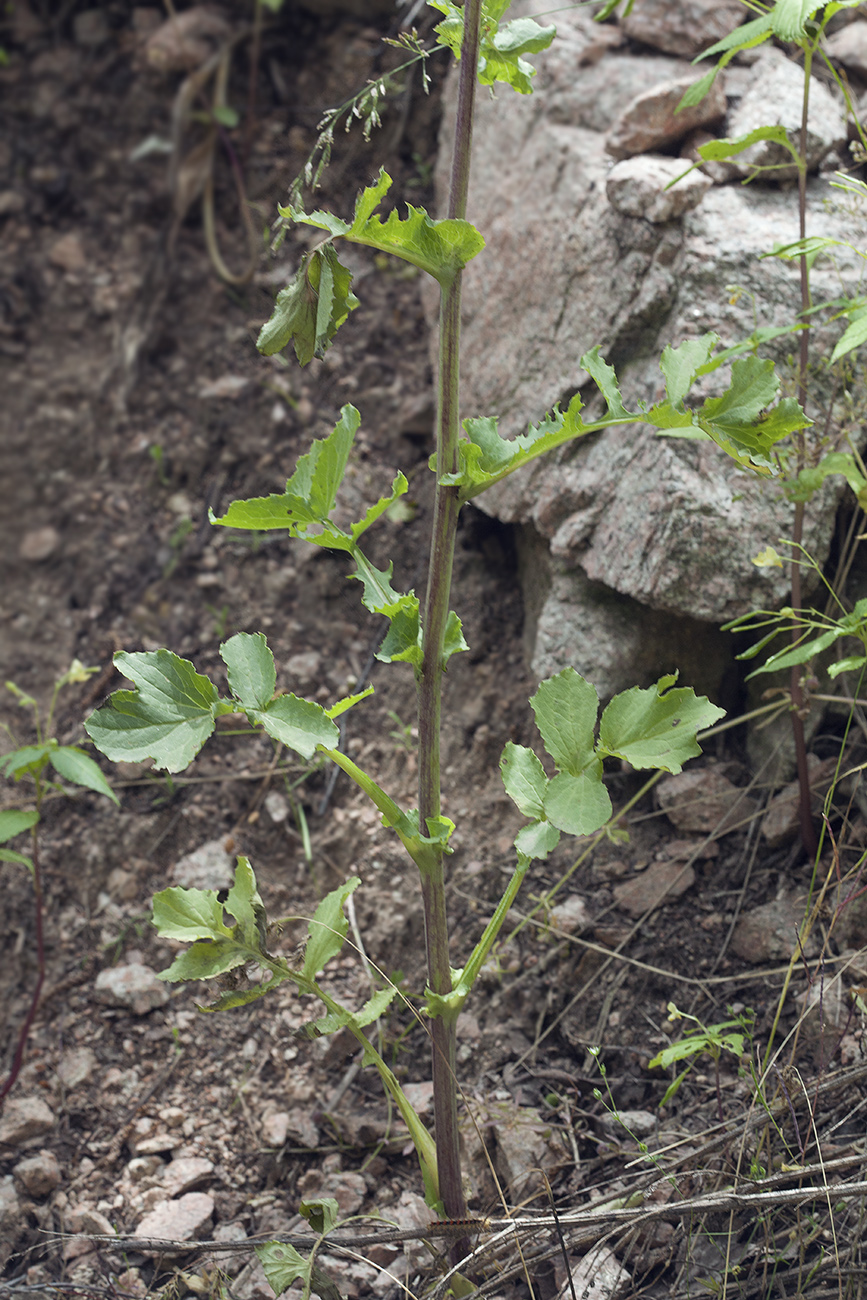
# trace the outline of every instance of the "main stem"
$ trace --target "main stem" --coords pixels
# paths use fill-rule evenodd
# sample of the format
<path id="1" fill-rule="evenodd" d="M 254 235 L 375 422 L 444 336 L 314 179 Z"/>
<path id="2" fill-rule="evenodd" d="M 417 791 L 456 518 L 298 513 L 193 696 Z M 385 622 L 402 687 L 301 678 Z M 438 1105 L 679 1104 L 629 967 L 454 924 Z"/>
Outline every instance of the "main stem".
<path id="1" fill-rule="evenodd" d="M 802 844 L 809 857 L 814 857 L 819 846 L 812 818 L 811 795 L 804 726 L 805 701 L 801 683 L 802 665 L 793 665 L 790 676 L 791 714 L 799 790 L 799 821 Z M 804 88 L 799 147 L 799 234 L 802 242 L 806 237 L 807 132 L 812 46 L 805 49 Z M 791 606 L 796 611 L 801 609 L 800 548 L 803 534 L 804 502 L 796 502 L 793 529 L 794 548 L 791 569 Z M 806 409 L 810 330 L 808 325 L 800 333 L 798 380 L 798 399 L 802 409 Z M 804 322 L 809 322 L 810 295 L 809 272 L 806 254 L 802 252 L 800 258 L 801 315 Z M 806 455 L 805 435 L 803 430 L 798 434 L 797 472 L 804 467 Z M 793 621 L 792 640 L 796 644 L 800 634 L 797 623 Z"/>
<path id="2" fill-rule="evenodd" d="M 440 733 L 444 641 L 449 608 L 458 509 L 458 489 L 438 484 L 436 490 L 423 635 L 423 656 L 419 685 L 419 822 L 424 835 L 428 819 L 441 814 Z M 438 1178 L 446 1218 L 467 1217 L 461 1177 L 455 1065 L 456 1014 L 444 1014 L 432 1019 L 432 1067 Z M 438 476 L 458 469 L 461 272 L 441 287 L 437 432 L 437 466 Z M 452 171 L 448 210 L 450 219 L 466 216 L 482 0 L 466 0 Z M 434 994 L 447 995 L 452 989 L 445 896 L 443 855 L 440 851 L 433 866 L 422 874 L 429 985 Z M 459 1261 L 467 1251 L 463 1242 L 452 1248 Z"/>

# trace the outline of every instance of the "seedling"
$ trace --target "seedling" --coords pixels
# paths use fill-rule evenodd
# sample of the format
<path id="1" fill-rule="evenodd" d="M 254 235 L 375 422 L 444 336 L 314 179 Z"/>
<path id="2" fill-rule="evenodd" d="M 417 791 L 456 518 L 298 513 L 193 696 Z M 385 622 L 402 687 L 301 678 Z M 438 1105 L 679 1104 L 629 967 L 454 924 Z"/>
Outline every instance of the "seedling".
<path id="1" fill-rule="evenodd" d="M 663 1107 L 672 1099 L 693 1066 L 695 1057 L 704 1054 L 709 1055 L 714 1063 L 718 1113 L 721 1123 L 723 1118 L 720 1078 L 720 1060 L 725 1051 L 740 1059 L 746 1050 L 745 1044 L 751 1041 L 755 1013 L 749 1008 L 735 1015 L 731 1008 L 732 1019 L 708 1027 L 696 1017 L 679 1010 L 673 1002 L 668 1002 L 669 1021 L 687 1020 L 692 1022 L 683 1038 L 665 1048 L 649 1062 L 649 1068 L 668 1068 L 684 1060 L 691 1062 L 669 1085 L 659 1105 Z"/>

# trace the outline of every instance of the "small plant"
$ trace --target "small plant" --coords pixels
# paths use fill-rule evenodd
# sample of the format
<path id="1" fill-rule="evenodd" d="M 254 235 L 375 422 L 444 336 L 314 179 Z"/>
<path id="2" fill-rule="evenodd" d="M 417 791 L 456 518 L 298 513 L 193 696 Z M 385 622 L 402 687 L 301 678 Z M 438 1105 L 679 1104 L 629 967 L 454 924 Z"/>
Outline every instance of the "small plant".
<path id="1" fill-rule="evenodd" d="M 673 1002 L 668 1002 L 669 1023 L 685 1020 L 691 1021 L 692 1025 L 686 1029 L 684 1037 L 659 1052 L 649 1063 L 649 1068 L 668 1068 L 682 1061 L 689 1061 L 688 1065 L 669 1085 L 659 1104 L 664 1107 L 674 1096 L 694 1064 L 694 1058 L 704 1054 L 709 1055 L 714 1063 L 717 1103 L 719 1119 L 723 1120 L 720 1080 L 720 1061 L 723 1053 L 728 1053 L 739 1059 L 743 1056 L 752 1037 L 755 1014 L 749 1007 L 736 1014 L 732 1008 L 728 1009 L 733 1018 L 708 1027 L 698 1018 L 679 1010 Z"/>
<path id="2" fill-rule="evenodd" d="M 33 808 L 0 810 L 0 861 L 22 865 L 31 873 L 34 887 L 37 978 L 28 1012 L 20 1032 L 9 1075 L 0 1088 L 0 1104 L 11 1089 L 20 1071 L 29 1032 L 37 1009 L 45 974 L 45 960 L 42 876 L 39 858 L 38 828 L 44 801 L 51 792 L 65 793 L 64 782 L 99 793 L 119 804 L 117 798 L 95 761 L 78 746 L 60 745 L 52 733 L 56 704 L 61 690 L 68 685 L 86 682 L 99 669 L 86 667 L 76 659 L 65 674 L 55 682 L 47 715 L 43 722 L 37 700 L 10 681 L 5 686 L 15 697 L 20 707 L 32 714 L 37 743 L 18 746 L 0 756 L 0 774 L 17 782 L 25 782 L 33 786 Z M 4 846 L 26 833 L 30 835 L 30 855 Z M 5 728 L 14 745 L 15 738 L 9 729 Z"/>

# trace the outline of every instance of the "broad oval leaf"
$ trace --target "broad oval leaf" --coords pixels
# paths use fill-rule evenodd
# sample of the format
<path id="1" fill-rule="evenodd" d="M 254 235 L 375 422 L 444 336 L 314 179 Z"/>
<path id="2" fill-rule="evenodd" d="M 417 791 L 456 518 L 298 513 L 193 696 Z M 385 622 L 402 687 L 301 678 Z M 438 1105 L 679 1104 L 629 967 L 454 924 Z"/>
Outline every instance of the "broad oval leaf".
<path id="1" fill-rule="evenodd" d="M 577 775 L 566 772 L 559 773 L 549 783 L 545 799 L 545 812 L 550 822 L 559 829 L 573 835 L 590 835 L 606 823 L 613 813 L 610 798 L 601 778 L 601 761 L 592 768 Z"/>
<path id="2" fill-rule="evenodd" d="M 30 829 L 39 822 L 39 814 L 34 810 L 23 810 L 12 809 L 0 811 L 0 844 L 10 840 Z"/>
<path id="3" fill-rule="evenodd" d="M 533 750 L 508 742 L 505 747 L 500 762 L 500 768 L 505 789 L 524 816 L 539 819 L 544 818 L 544 800 L 548 780 L 541 762 Z"/>
<path id="4" fill-rule="evenodd" d="M 152 921 L 161 937 L 188 941 L 207 938 L 213 940 L 231 937 L 231 929 L 225 925 L 222 905 L 216 891 L 177 887 L 170 887 L 154 895 Z"/>
<path id="5" fill-rule="evenodd" d="M 271 701 L 265 710 L 246 710 L 251 721 L 261 723 L 268 734 L 306 759 L 311 759 L 318 746 L 333 748 L 339 741 L 339 729 L 320 705 L 291 694 L 283 694 Z"/>
<path id="6" fill-rule="evenodd" d="M 313 982 L 330 960 L 339 953 L 348 929 L 348 922 L 344 913 L 345 901 L 361 882 L 359 877 L 353 875 L 342 885 L 328 894 L 320 903 L 308 927 L 308 937 L 302 975 Z"/>
<path id="7" fill-rule="evenodd" d="M 598 710 L 598 697 L 595 688 L 570 667 L 542 682 L 530 702 L 547 751 L 561 770 L 577 775 L 594 762 L 594 732 Z"/>
<path id="8" fill-rule="evenodd" d="M 220 654 L 227 667 L 230 689 L 242 707 L 265 708 L 273 697 L 276 685 L 276 673 L 273 656 L 263 633 L 251 634 L 240 632 L 221 645 Z"/>
<path id="9" fill-rule="evenodd" d="M 119 806 L 119 800 L 100 769 L 93 759 L 76 746 L 63 746 L 51 750 L 50 755 L 51 765 L 60 776 L 78 786 L 86 788 L 106 796 Z"/>

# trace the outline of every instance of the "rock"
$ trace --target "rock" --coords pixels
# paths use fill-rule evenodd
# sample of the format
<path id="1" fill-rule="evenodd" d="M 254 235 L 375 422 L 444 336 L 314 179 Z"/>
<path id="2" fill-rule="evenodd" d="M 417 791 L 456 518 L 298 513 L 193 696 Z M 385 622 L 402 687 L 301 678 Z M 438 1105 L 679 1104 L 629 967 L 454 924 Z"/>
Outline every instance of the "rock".
<path id="1" fill-rule="evenodd" d="M 680 862 L 663 861 L 653 863 L 645 870 L 631 879 L 616 885 L 613 890 L 616 907 L 632 916 L 641 916 L 682 895 L 695 883 L 695 874 L 691 866 L 684 867 Z"/>
<path id="2" fill-rule="evenodd" d="M 147 40 L 145 46 L 145 58 L 150 66 L 162 72 L 189 72 L 199 67 L 230 34 L 230 28 L 226 20 L 213 9 L 198 5 L 167 19 Z"/>
<path id="3" fill-rule="evenodd" d="M 66 1090 L 73 1090 L 86 1083 L 90 1082 L 98 1066 L 98 1059 L 94 1051 L 88 1047 L 76 1047 L 64 1052 L 57 1066 L 57 1075 Z"/>
<path id="4" fill-rule="evenodd" d="M 17 191 L 12 189 L 0 190 L 0 217 L 13 215 L 23 211 L 26 205 L 24 196 Z"/>
<path id="5" fill-rule="evenodd" d="M 63 1227 L 66 1232 L 77 1234 L 113 1235 L 116 1231 L 105 1215 L 89 1206 L 81 1205 L 67 1210 L 63 1220 Z M 100 1249 L 99 1243 L 92 1242 L 83 1237 L 76 1239 L 67 1239 L 63 1246 L 63 1259 L 68 1262 L 96 1252 Z"/>
<path id="6" fill-rule="evenodd" d="M 796 779 L 787 785 L 769 801 L 761 825 L 762 834 L 770 848 L 777 848 L 797 837 L 800 832 L 800 786 Z M 814 816 L 821 811 L 823 797 L 836 769 L 837 761 L 834 757 L 821 762 L 814 754 L 808 754 L 807 758 L 811 795 L 811 806 Z"/>
<path id="7" fill-rule="evenodd" d="M 153 1179 L 165 1166 L 164 1162 L 156 1155 L 146 1155 L 144 1156 L 136 1156 L 127 1163 L 124 1170 L 125 1176 L 131 1183 L 136 1184 L 140 1183 L 147 1179 Z"/>
<path id="8" fill-rule="evenodd" d="M 69 233 L 57 239 L 48 252 L 48 260 L 55 266 L 68 273 L 78 273 L 83 271 L 88 263 L 83 246 L 79 236 L 73 233 Z"/>
<path id="9" fill-rule="evenodd" d="M 550 916 L 550 925 L 555 934 L 574 934 L 579 933 L 589 927 L 591 920 L 586 901 L 579 895 L 573 895 L 565 898 L 551 909 Z"/>
<path id="10" fill-rule="evenodd" d="M 685 165 L 681 160 L 651 154 L 645 154 L 617 162 L 606 179 L 606 192 L 610 202 L 617 211 L 627 216 L 640 217 L 655 223 L 669 221 L 698 205 L 712 184 L 711 178 L 697 170 L 684 177 Z"/>
<path id="11" fill-rule="evenodd" d="M 629 15 L 621 19 L 621 27 L 627 36 L 670 54 L 691 59 L 738 27 L 745 17 L 744 8 L 738 0 L 642 0 Z"/>
<path id="12" fill-rule="evenodd" d="M 4 1266 L 13 1252 L 18 1240 L 25 1228 L 25 1222 L 12 1175 L 0 1176 L 0 1267 Z"/>
<path id="13" fill-rule="evenodd" d="M 213 380 L 204 382 L 198 391 L 201 398 L 236 399 L 249 387 L 252 381 L 250 377 L 231 374 L 225 374 Z"/>
<path id="14" fill-rule="evenodd" d="M 14 1166 L 13 1175 L 19 1185 L 31 1196 L 39 1198 L 46 1196 L 60 1185 L 62 1174 L 56 1157 L 51 1150 L 41 1150 L 38 1154 L 24 1159 Z"/>
<path id="15" fill-rule="evenodd" d="M 263 1116 L 261 1126 L 262 1141 L 266 1146 L 280 1148 L 290 1140 L 293 1145 L 305 1146 L 314 1149 L 320 1144 L 320 1134 L 308 1111 L 300 1108 L 294 1108 L 288 1111 L 268 1111 Z"/>
<path id="16" fill-rule="evenodd" d="M 185 855 L 176 862 L 170 873 L 176 884 L 189 888 L 220 890 L 230 889 L 234 878 L 234 861 L 231 855 L 226 849 L 224 839 L 215 839 L 205 843 L 195 850 Z"/>
<path id="17" fill-rule="evenodd" d="M 54 555 L 60 545 L 61 539 L 57 530 L 48 524 L 43 527 L 26 532 L 20 542 L 18 552 L 21 559 L 33 562 L 40 562 L 50 558 Z"/>
<path id="18" fill-rule="evenodd" d="M 511 438 L 577 390 L 591 404 L 596 391 L 577 362 L 595 344 L 618 372 L 626 406 L 656 400 L 664 393 L 658 363 L 662 349 L 712 329 L 727 347 L 753 332 L 755 301 L 763 325 L 784 326 L 794 321 L 800 306 L 797 267 L 779 259 L 757 260 L 776 243 L 798 235 L 797 194 L 774 185 L 717 185 L 676 225 L 646 223 L 612 209 L 604 190 L 610 168 L 603 144 L 618 102 L 660 83 L 697 75 L 680 61 L 658 55 L 636 57 L 616 48 L 584 58 L 594 41 L 593 23 L 574 11 L 557 14 L 558 37 L 551 49 L 533 58 L 539 69 L 533 96 L 481 97 L 476 120 L 469 212 L 488 246 L 464 271 L 462 306 L 466 352 L 485 357 L 485 365 L 465 370 L 461 406 L 468 416 L 498 415 L 500 433 Z M 789 594 L 785 571 L 760 569 L 751 560 L 770 538 L 792 536 L 794 507 L 711 445 L 663 438 L 637 424 L 590 436 L 520 472 L 476 498 L 480 509 L 517 526 L 531 670 L 541 678 L 570 664 L 594 681 L 604 697 L 679 665 L 682 683 L 715 697 L 732 659 L 731 641 L 714 627 L 750 609 L 784 603 Z M 851 242 L 853 224 L 824 180 L 811 180 L 807 188 L 808 228 Z M 829 481 L 807 508 L 805 546 L 821 567 L 828 553 L 840 487 Z M 812 269 L 816 301 L 858 292 L 861 263 L 840 246 L 839 274 L 820 258 Z M 727 68 L 732 87 L 745 98 L 761 66 Z M 446 144 L 436 167 L 441 209 L 450 163 Z M 720 371 L 697 384 L 697 400 L 719 394 Z M 444 103 L 443 140 L 447 142 L 454 116 L 454 81 Z M 786 380 L 791 338 L 770 346 Z M 819 359 L 833 348 L 832 330 L 813 335 Z M 816 402 L 835 400 L 818 367 Z M 516 16 L 530 11 L 526 0 L 517 0 Z M 717 133 L 734 135 L 729 120 Z"/>
<path id="19" fill-rule="evenodd" d="M 142 1016 L 154 1009 L 165 1005 L 169 1000 L 169 992 L 164 982 L 160 981 L 153 970 L 143 965 L 126 965 L 108 968 L 100 972 L 95 981 L 94 989 L 97 999 L 105 1005 L 128 1009 L 138 1016 Z"/>
<path id="20" fill-rule="evenodd" d="M 215 1205 L 213 1197 L 206 1193 L 195 1191 L 186 1194 L 175 1200 L 163 1200 L 147 1214 L 136 1227 L 135 1236 L 180 1240 L 197 1239 L 210 1224 L 213 1217 Z"/>
<path id="21" fill-rule="evenodd" d="M 575 1294 L 583 1300 L 614 1300 L 629 1293 L 632 1283 L 631 1276 L 611 1251 L 599 1246 L 570 1269 Z"/>
<path id="22" fill-rule="evenodd" d="M 832 62 L 842 64 L 847 70 L 867 79 L 867 22 L 858 19 L 828 37 L 825 42 L 825 49 Z"/>
<path id="23" fill-rule="evenodd" d="M 788 960 L 798 947 L 798 932 L 806 911 L 807 899 L 803 893 L 790 893 L 784 890 L 774 900 L 743 914 L 732 935 L 731 948 L 735 955 L 753 964 L 760 964 L 772 961 Z M 807 956 L 816 945 L 810 939 L 806 944 Z"/>
<path id="24" fill-rule="evenodd" d="M 606 1113 L 602 1119 L 602 1125 L 616 1136 L 626 1134 L 630 1135 L 636 1139 L 643 1140 L 656 1132 L 658 1124 L 658 1116 L 650 1112 L 641 1110 L 619 1110 L 615 1113 Z"/>
<path id="25" fill-rule="evenodd" d="M 73 19 L 73 33 L 76 44 L 89 48 L 97 48 L 102 45 L 110 38 L 111 32 L 106 13 L 103 9 L 91 9 L 78 12 Z"/>
<path id="26" fill-rule="evenodd" d="M 168 1195 L 173 1198 L 198 1189 L 210 1179 L 214 1171 L 214 1164 L 204 1157 L 180 1157 L 173 1160 L 163 1168 L 162 1183 Z"/>
<path id="27" fill-rule="evenodd" d="M 553 1134 L 551 1127 L 543 1122 L 537 1110 L 529 1107 L 518 1107 L 511 1104 L 498 1107 L 491 1117 L 491 1133 L 496 1142 L 495 1166 L 504 1190 L 508 1190 L 513 1202 L 544 1190 L 545 1182 L 543 1175 L 545 1171 L 549 1172 L 557 1165 L 559 1158 L 551 1145 Z"/>
<path id="28" fill-rule="evenodd" d="M 653 151 L 680 140 L 695 128 L 725 119 L 726 105 L 723 74 L 718 75 L 711 89 L 700 104 L 676 112 L 685 92 L 696 79 L 695 74 L 665 81 L 635 96 L 622 112 L 607 136 L 606 145 L 608 153 L 616 159 L 624 159 L 633 155 Z"/>
<path id="29" fill-rule="evenodd" d="M 55 1123 L 55 1117 L 46 1102 L 38 1097 L 14 1097 L 5 1102 L 0 1118 L 0 1149 L 5 1146 L 13 1147 L 25 1147 L 52 1130 Z"/>
<path id="30" fill-rule="evenodd" d="M 286 663 L 286 672 L 291 682 L 299 684 L 306 687 L 320 684 L 322 680 L 322 664 L 321 657 L 316 651 L 307 651 L 290 656 Z"/>
<path id="31" fill-rule="evenodd" d="M 285 796 L 280 791 L 269 791 L 264 800 L 265 809 L 274 824 L 281 824 L 288 819 L 290 811 L 289 803 Z"/>
<path id="32" fill-rule="evenodd" d="M 433 1115 L 433 1081 L 406 1083 L 402 1084 L 404 1093 L 418 1115 L 422 1119 Z M 459 1036 L 466 1037 L 459 1030 Z"/>
<path id="33" fill-rule="evenodd" d="M 792 144 L 797 147 L 801 125 L 803 94 L 803 74 L 801 69 L 773 47 L 763 47 L 759 58 L 753 66 L 749 88 L 731 114 L 726 127 L 727 138 L 737 139 L 762 126 L 783 125 Z M 845 142 L 847 133 L 844 110 L 823 83 L 815 78 L 811 80 L 807 140 L 808 167 L 814 170 L 834 146 Z M 752 175 L 757 167 L 773 168 L 772 177 L 776 180 L 797 176 L 797 169 L 791 155 L 783 145 L 765 139 L 730 159 L 743 177 Z"/>
<path id="34" fill-rule="evenodd" d="M 680 831 L 723 834 L 748 820 L 758 810 L 755 801 L 743 790 L 736 786 L 715 766 L 693 769 L 663 778 L 657 786 L 659 803 L 669 820 Z"/>
<path id="35" fill-rule="evenodd" d="M 658 860 L 683 861 L 690 859 L 703 860 L 716 859 L 719 855 L 719 846 L 717 842 L 698 839 L 673 839 L 666 841 L 656 855 Z"/>

